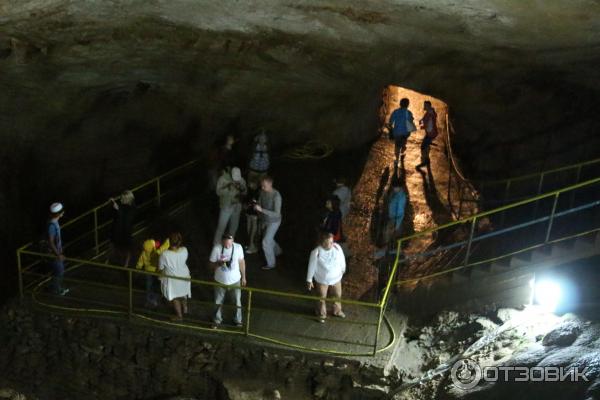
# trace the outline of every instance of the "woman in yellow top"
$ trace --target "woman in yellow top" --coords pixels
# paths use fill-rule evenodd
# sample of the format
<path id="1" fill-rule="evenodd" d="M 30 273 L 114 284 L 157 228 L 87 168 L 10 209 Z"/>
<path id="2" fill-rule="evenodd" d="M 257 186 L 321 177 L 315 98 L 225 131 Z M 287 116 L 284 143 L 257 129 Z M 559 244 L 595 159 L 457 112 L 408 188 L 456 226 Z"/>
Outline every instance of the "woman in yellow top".
<path id="1" fill-rule="evenodd" d="M 158 269 L 159 256 L 170 247 L 169 239 L 165 240 L 161 246 L 160 242 L 148 238 L 143 244 L 143 250 L 139 257 L 136 267 L 140 271 L 143 267 L 144 271 L 156 273 Z M 148 275 L 145 275 L 146 303 L 145 307 L 157 307 L 158 305 L 160 283 L 156 275 Z"/>

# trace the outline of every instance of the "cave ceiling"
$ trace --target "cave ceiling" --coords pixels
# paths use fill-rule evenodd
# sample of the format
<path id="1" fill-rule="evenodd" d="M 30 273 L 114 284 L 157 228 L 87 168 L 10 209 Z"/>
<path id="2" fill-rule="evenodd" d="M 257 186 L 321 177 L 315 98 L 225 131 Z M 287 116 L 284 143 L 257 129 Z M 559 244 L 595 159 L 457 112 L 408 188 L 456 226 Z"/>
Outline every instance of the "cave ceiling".
<path id="1" fill-rule="evenodd" d="M 4 89 L 0 125 L 28 141 L 42 128 L 61 138 L 106 122 L 93 121 L 93 115 L 105 112 L 108 120 L 117 121 L 140 113 L 161 132 L 180 132 L 193 115 L 204 130 L 217 134 L 232 126 L 226 122 L 233 120 L 244 128 L 271 124 L 272 130 L 297 132 L 297 138 L 341 130 L 351 144 L 360 140 L 373 125 L 381 88 L 388 84 L 402 85 L 446 100 L 457 115 L 463 115 L 460 125 L 465 131 L 494 130 L 472 115 L 487 115 L 484 123 L 506 117 L 502 109 L 509 101 L 511 114 L 531 103 L 552 104 L 563 97 L 588 99 L 600 89 L 598 62 L 600 58 L 600 2 L 596 0 L 418 0 L 302 1 L 268 0 L 252 1 L 152 0 L 108 1 L 78 0 L 3 0 L 0 5 L 0 84 Z M 156 108 L 171 122 L 157 119 Z M 105 130 L 120 131 L 122 127 L 104 126 Z M 127 105 L 116 111 L 116 105 Z"/>

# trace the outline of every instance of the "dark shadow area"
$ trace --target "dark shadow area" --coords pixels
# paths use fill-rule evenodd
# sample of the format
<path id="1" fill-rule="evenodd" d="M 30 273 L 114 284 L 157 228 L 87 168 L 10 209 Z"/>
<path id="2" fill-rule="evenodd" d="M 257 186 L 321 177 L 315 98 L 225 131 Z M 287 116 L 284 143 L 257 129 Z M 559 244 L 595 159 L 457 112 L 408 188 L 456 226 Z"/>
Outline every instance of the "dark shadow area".
<path id="1" fill-rule="evenodd" d="M 423 186 L 423 191 L 426 202 L 432 212 L 432 216 L 435 223 L 438 226 L 451 222 L 453 220 L 449 211 L 439 197 L 438 191 L 436 187 L 432 170 L 430 164 L 427 164 L 425 172 L 422 168 L 417 170 L 421 175 Z"/>

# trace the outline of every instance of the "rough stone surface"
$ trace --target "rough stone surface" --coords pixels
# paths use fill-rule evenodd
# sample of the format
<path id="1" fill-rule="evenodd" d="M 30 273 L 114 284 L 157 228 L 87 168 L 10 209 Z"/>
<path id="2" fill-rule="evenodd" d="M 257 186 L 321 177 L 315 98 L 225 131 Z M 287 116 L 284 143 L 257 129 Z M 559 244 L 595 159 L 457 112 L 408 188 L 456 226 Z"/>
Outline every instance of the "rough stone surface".
<path id="1" fill-rule="evenodd" d="M 581 332 L 582 329 L 581 324 L 573 321 L 568 321 L 550 332 L 543 337 L 542 344 L 545 346 L 568 346 L 572 344 L 577 338 Z"/>
<path id="2" fill-rule="evenodd" d="M 84 319 L 34 312 L 26 306 L 18 306 L 13 304 L 1 310 L 0 321 L 0 388 L 12 388 L 0 391 L 0 397 L 14 399 L 15 394 L 25 393 L 28 399 L 109 399 L 142 399 L 170 397 L 174 399 L 217 399 L 229 400 L 278 399 L 303 400 L 315 397 L 331 400 L 361 398 L 363 393 L 369 393 L 369 398 L 383 398 L 388 385 L 398 383 L 394 376 L 385 377 L 383 370 L 356 361 L 263 348 L 230 339 L 203 338 L 186 334 L 131 325 L 124 321 L 120 324 L 100 319 Z M 89 343 L 100 340 L 96 348 Z"/>

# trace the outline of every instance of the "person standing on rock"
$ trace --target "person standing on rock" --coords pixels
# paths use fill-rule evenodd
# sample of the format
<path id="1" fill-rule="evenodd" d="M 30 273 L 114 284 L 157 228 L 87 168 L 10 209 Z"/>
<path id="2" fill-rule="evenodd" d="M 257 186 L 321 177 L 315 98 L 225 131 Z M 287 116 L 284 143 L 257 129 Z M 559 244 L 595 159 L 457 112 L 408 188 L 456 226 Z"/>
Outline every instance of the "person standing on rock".
<path id="1" fill-rule="evenodd" d="M 341 281 L 346 269 L 345 257 L 342 248 L 336 243 L 334 243 L 333 236 L 330 232 L 323 231 L 320 235 L 319 245 L 310 253 L 307 276 L 307 288 L 309 291 L 316 287 L 317 293 L 322 299 L 326 298 L 329 290 L 334 298 L 340 299 L 342 295 L 342 288 Z M 319 322 L 324 323 L 327 316 L 327 308 L 325 300 L 319 300 L 316 311 Z M 345 318 L 341 303 L 337 301 L 333 305 L 333 315 L 341 318 Z"/>
<path id="2" fill-rule="evenodd" d="M 161 272 L 165 275 L 161 277 L 161 290 L 165 298 L 172 303 L 176 314 L 177 315 L 170 319 L 178 321 L 183 320 L 183 314 L 188 314 L 188 308 L 187 299 L 191 297 L 191 281 L 177 278 L 191 278 L 190 272 L 186 263 L 188 256 L 187 248 L 182 246 L 182 235 L 178 231 L 169 236 L 170 247 L 160 255 L 158 267 Z"/>
<path id="3" fill-rule="evenodd" d="M 430 162 L 429 157 L 429 153 L 431 144 L 438 134 L 437 123 L 437 114 L 430 101 L 424 101 L 424 109 L 425 113 L 419 122 L 420 122 L 420 127 L 425 130 L 425 135 L 421 144 L 421 163 L 416 166 L 416 169 L 429 165 Z"/>
<path id="4" fill-rule="evenodd" d="M 239 225 L 239 221 L 242 208 L 242 201 L 247 191 L 246 183 L 242 176 L 239 168 L 234 167 L 230 170 L 226 169 L 218 179 L 217 184 L 216 192 L 219 198 L 220 209 L 217 227 L 214 235 L 213 244 L 218 244 L 226 230 L 229 235 L 235 236 Z"/>
<path id="5" fill-rule="evenodd" d="M 213 323 L 212 328 L 215 329 L 222 323 L 222 314 L 221 310 L 225 297 L 228 293 L 234 301 L 236 309 L 234 319 L 234 324 L 238 327 L 242 327 L 241 287 L 246 286 L 246 279 L 244 253 L 241 244 L 234 243 L 232 235 L 223 235 L 221 243 L 213 246 L 209 259 L 211 265 L 214 271 L 214 278 L 216 282 L 224 286 L 214 286 L 214 292 L 216 309 L 213 318 Z"/>
<path id="6" fill-rule="evenodd" d="M 59 220 L 64 216 L 64 208 L 62 204 L 58 202 L 55 202 L 49 207 L 50 215 L 47 228 L 47 235 L 49 251 L 55 258 L 51 263 L 53 271 L 53 276 L 51 284 L 51 289 L 53 293 L 63 296 L 69 292 L 69 289 L 63 287 L 64 269 L 65 271 L 64 263 L 65 257 L 63 253 L 63 249 L 61 231 Z"/>
<path id="7" fill-rule="evenodd" d="M 266 265 L 261 268 L 265 270 L 273 270 L 276 266 L 276 257 L 282 253 L 282 249 L 275 240 L 275 236 L 282 220 L 281 208 L 282 206 L 282 196 L 277 190 L 273 188 L 273 179 L 269 176 L 265 176 L 261 181 L 261 191 L 259 196 L 258 203 L 254 207 L 259 214 L 261 222 L 264 232 L 262 242 L 262 246 L 266 261 Z"/>
<path id="8" fill-rule="evenodd" d="M 392 112 L 389 121 L 389 126 L 392 131 L 392 135 L 395 142 L 395 164 L 398 165 L 400 153 L 404 156 L 406 148 L 406 144 L 411 133 L 416 130 L 416 126 L 414 124 L 414 118 L 411 112 L 408 110 L 409 102 L 409 98 L 402 98 L 400 102 L 400 107 Z"/>
<path id="9" fill-rule="evenodd" d="M 397 237 L 401 232 L 402 225 L 406 206 L 406 194 L 399 181 L 395 179 L 392 183 L 392 192 L 388 206 L 388 221 L 386 230 L 387 234 L 386 240 L 387 244 L 393 237 Z"/>

